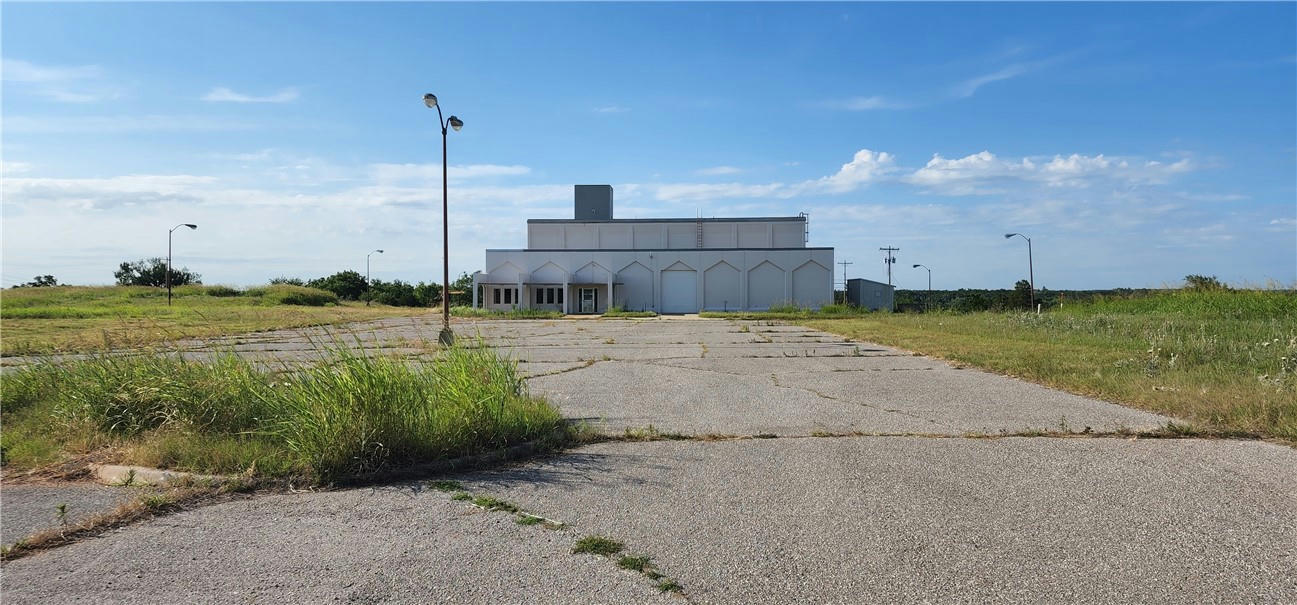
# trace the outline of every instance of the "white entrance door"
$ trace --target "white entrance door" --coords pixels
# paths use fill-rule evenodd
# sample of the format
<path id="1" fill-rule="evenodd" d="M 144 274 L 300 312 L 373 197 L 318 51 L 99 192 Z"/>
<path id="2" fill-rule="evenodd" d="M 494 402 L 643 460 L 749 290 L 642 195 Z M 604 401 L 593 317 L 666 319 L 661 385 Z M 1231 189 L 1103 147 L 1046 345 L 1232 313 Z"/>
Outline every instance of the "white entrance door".
<path id="1" fill-rule="evenodd" d="M 580 288 L 580 295 L 579 299 L 580 303 L 580 313 L 595 313 L 596 309 L 596 289 L 592 288 Z"/>
<path id="2" fill-rule="evenodd" d="M 662 305 L 664 313 L 698 313 L 697 290 L 697 273 L 693 270 L 665 270 L 661 272 L 662 292 Z"/>

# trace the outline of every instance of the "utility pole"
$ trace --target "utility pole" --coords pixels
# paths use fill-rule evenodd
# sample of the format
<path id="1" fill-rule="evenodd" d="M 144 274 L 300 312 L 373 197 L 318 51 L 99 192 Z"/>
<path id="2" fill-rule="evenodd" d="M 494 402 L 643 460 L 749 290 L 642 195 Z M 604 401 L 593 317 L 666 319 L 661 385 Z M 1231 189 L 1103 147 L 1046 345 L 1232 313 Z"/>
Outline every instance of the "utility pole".
<path id="1" fill-rule="evenodd" d="M 893 252 L 899 251 L 899 248 L 891 247 L 878 248 L 881 251 L 886 251 L 885 264 L 887 265 L 888 281 L 888 285 L 892 285 L 892 266 L 896 261 Z"/>
<path id="2" fill-rule="evenodd" d="M 843 281 L 844 303 L 847 296 L 848 296 L 847 275 L 847 271 L 846 267 L 851 264 L 855 264 L 853 262 L 845 261 L 840 261 L 836 264 L 839 264 L 843 266 Z"/>

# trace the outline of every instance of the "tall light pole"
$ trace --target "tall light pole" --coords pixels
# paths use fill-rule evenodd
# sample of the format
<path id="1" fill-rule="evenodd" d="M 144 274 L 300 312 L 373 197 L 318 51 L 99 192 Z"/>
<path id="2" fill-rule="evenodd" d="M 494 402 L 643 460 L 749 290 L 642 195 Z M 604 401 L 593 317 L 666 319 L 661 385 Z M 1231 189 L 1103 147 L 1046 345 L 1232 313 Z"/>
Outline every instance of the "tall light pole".
<path id="1" fill-rule="evenodd" d="M 443 345 L 449 345 L 453 343 L 454 337 L 449 324 L 449 306 L 448 219 L 447 137 L 447 126 L 458 132 L 462 127 L 464 122 L 452 114 L 448 119 L 444 119 L 437 98 L 434 94 L 428 93 L 423 96 L 423 101 L 428 108 L 437 108 L 443 140 L 443 249 L 444 277 L 442 294 L 443 312 L 443 325 L 439 337 L 439 342 Z"/>
<path id="2" fill-rule="evenodd" d="M 931 279 L 931 269 L 922 264 L 913 264 L 912 268 L 919 268 L 921 267 L 927 270 L 928 276 L 927 300 L 925 300 L 925 308 L 927 308 L 930 304 L 932 292 Z"/>
<path id="3" fill-rule="evenodd" d="M 1008 239 L 1016 236 L 1024 238 L 1028 244 L 1029 260 L 1030 308 L 1033 310 L 1035 309 L 1034 296 L 1034 271 L 1031 246 L 1031 240 L 1028 236 L 1018 233 L 1007 233 L 1004 238 Z"/>
<path id="4" fill-rule="evenodd" d="M 168 235 L 168 251 L 165 280 L 167 291 L 167 298 L 168 306 L 171 306 L 172 302 L 171 273 L 172 271 L 172 233 L 177 229 L 181 227 L 187 227 L 193 230 L 197 229 L 197 224 L 178 224 L 170 229 Z"/>
<path id="5" fill-rule="evenodd" d="M 377 249 L 372 251 L 366 255 L 366 292 L 367 296 L 366 301 L 366 306 L 370 306 L 370 297 L 368 296 L 370 292 L 370 256 L 374 253 L 384 253 L 383 249 Z"/>

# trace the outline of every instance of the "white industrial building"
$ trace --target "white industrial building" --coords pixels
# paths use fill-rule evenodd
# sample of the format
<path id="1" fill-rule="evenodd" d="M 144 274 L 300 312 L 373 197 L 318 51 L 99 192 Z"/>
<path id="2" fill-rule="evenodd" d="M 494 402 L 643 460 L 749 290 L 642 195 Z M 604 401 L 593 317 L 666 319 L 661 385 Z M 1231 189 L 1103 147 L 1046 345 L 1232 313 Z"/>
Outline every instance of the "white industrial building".
<path id="1" fill-rule="evenodd" d="M 763 310 L 783 303 L 812 308 L 833 302 L 833 247 L 807 247 L 807 216 L 748 218 L 613 219 L 613 189 L 607 185 L 576 185 L 574 219 L 529 219 L 526 249 L 487 249 L 485 255 L 487 271 L 474 273 L 473 304 L 490 309 L 532 308 L 558 310 L 567 313 L 602 313 L 611 305 L 630 310 L 650 310 L 662 313 L 695 313 L 701 310 Z"/>

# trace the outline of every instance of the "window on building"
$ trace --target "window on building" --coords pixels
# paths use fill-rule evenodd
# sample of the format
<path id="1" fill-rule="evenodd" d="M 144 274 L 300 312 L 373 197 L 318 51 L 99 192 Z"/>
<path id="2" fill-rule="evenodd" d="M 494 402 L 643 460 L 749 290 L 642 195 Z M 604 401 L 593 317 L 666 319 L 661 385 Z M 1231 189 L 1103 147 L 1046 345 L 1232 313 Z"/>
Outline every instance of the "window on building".
<path id="1" fill-rule="evenodd" d="M 555 288 L 547 288 L 545 293 L 546 299 L 546 304 L 554 304 L 555 294 Z"/>
<path id="2" fill-rule="evenodd" d="M 501 304 L 501 288 L 493 288 L 493 304 Z"/>
<path id="3" fill-rule="evenodd" d="M 504 290 L 504 299 L 503 304 L 512 304 L 512 296 L 514 289 L 512 288 L 508 288 Z"/>
<path id="4" fill-rule="evenodd" d="M 535 292 L 535 304 L 544 304 L 545 292 L 546 289 L 538 288 Z"/>
<path id="5" fill-rule="evenodd" d="M 560 288 L 557 291 L 557 304 L 564 304 L 564 289 Z"/>

